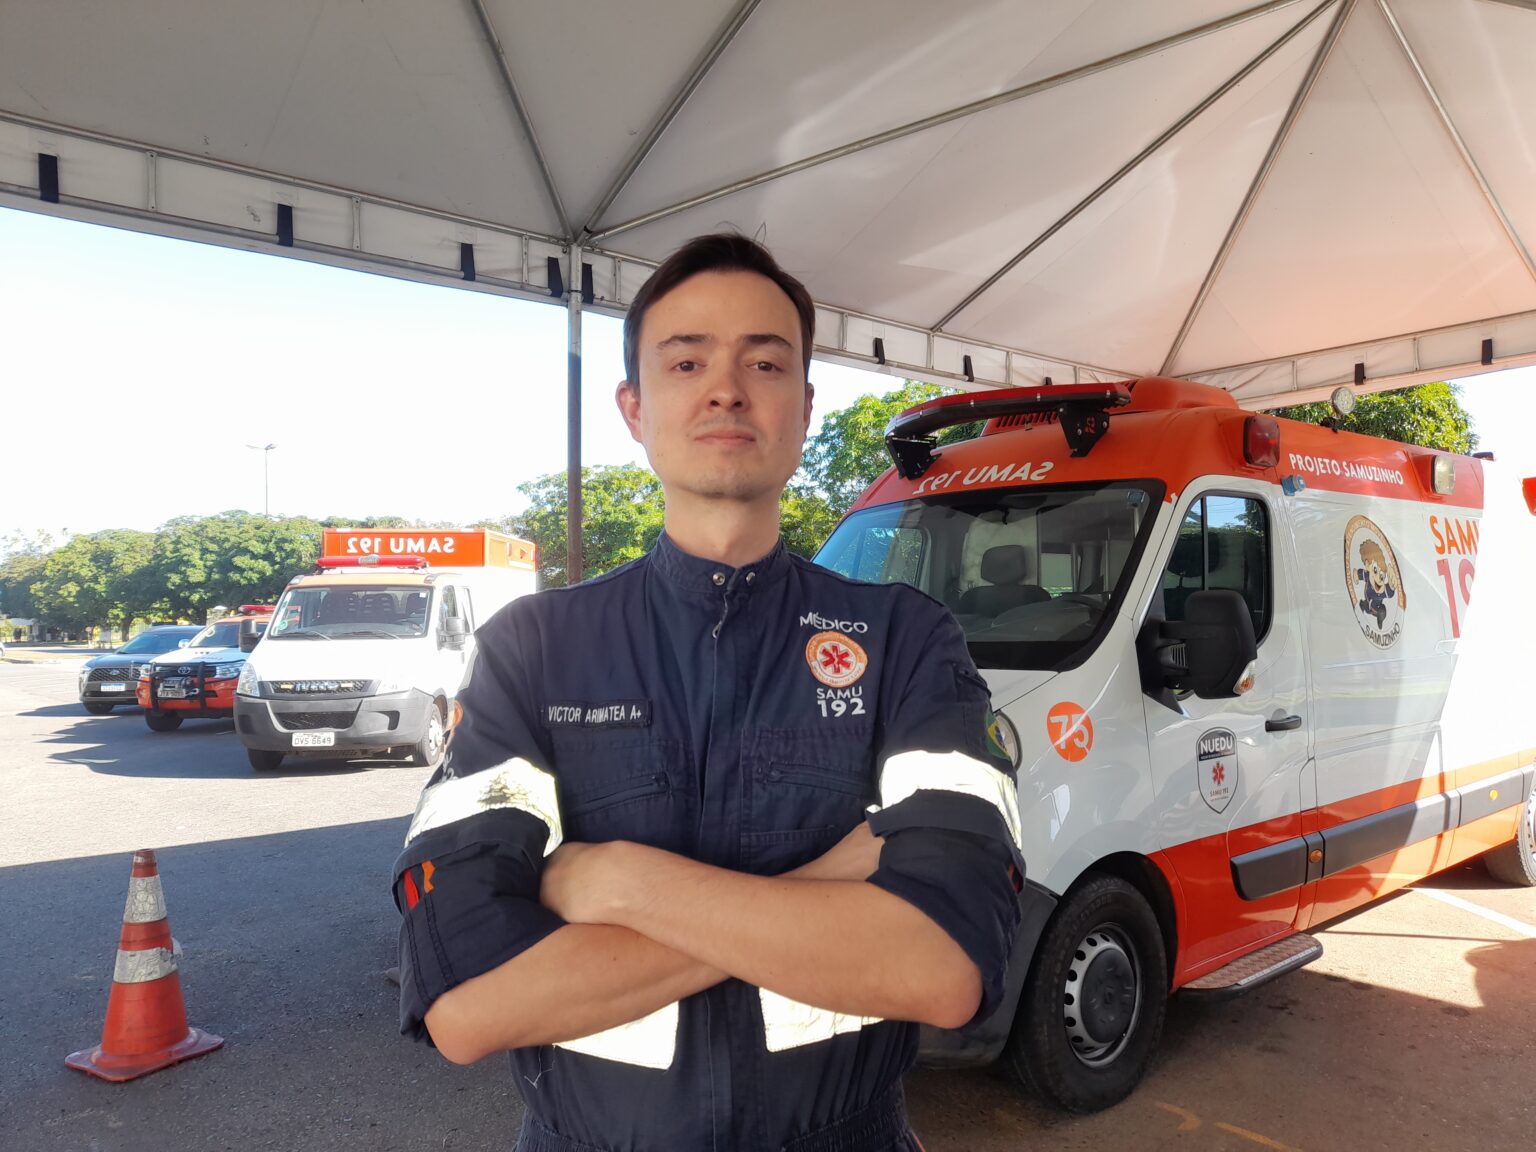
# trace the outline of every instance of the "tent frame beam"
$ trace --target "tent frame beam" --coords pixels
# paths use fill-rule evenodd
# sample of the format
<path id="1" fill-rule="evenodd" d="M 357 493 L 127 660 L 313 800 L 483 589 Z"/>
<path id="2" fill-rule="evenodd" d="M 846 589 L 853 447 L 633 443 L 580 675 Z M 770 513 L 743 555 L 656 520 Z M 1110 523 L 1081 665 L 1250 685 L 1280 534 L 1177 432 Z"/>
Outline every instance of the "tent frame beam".
<path id="1" fill-rule="evenodd" d="M 770 169 L 638 216 L 587 232 L 588 241 L 598 242 L 725 197 L 933 128 L 1021 100 L 1106 70 L 1152 55 L 1302 2 L 1298 0 L 1269 0 L 1259 5 L 1168 37 L 975 101 Z"/>
<path id="2" fill-rule="evenodd" d="M 1318 78 L 1328 61 L 1358 0 L 1341 0 L 1340 9 L 1317 51 L 1247 192 L 1201 284 L 1160 368 L 1160 375 L 1169 375 L 1178 356 L 1235 247 L 1237 241 L 1300 115 L 1307 103 Z"/>
<path id="3" fill-rule="evenodd" d="M 1323 0 L 1310 13 L 1251 59 L 1240 69 L 1176 121 L 986 279 L 935 323 L 933 329 L 940 331 L 1025 260 L 1209 109 L 1299 34 L 1338 0 Z"/>
<path id="4" fill-rule="evenodd" d="M 483 0 L 469 0 L 479 27 L 487 41 L 517 119 L 521 126 L 537 165 L 549 199 L 564 238 L 572 237 L 572 227 L 549 164 L 514 76 L 499 37 Z"/>
<path id="5" fill-rule="evenodd" d="M 595 209 L 591 212 L 576 242 L 583 243 L 594 237 L 599 221 L 612 205 L 718 60 L 757 8 L 761 0 L 741 0 L 740 4 L 721 28 L 695 64 L 690 74 L 612 182 Z"/>
<path id="6" fill-rule="evenodd" d="M 1520 259 L 1532 280 L 1536 282 L 1536 263 L 1474 157 L 1434 85 L 1430 79 L 1387 0 L 1375 0 L 1395 40 L 1454 145 L 1466 169 L 1473 178 L 1488 206 L 1498 220 L 1508 241 Z"/>

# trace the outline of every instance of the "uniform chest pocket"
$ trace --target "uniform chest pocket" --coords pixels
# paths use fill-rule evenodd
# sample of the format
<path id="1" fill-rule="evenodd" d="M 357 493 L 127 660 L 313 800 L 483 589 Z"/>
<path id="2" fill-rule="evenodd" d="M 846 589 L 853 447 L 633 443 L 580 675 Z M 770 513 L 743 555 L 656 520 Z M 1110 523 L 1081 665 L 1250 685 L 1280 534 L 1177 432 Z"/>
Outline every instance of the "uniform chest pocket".
<path id="1" fill-rule="evenodd" d="M 779 874 L 823 854 L 862 819 L 867 806 L 876 801 L 872 729 L 866 725 L 835 730 L 761 730 L 749 743 L 743 759 L 747 781 L 741 840 L 742 867 L 760 874 Z"/>
<path id="2" fill-rule="evenodd" d="M 677 851 L 690 821 L 688 814 L 693 790 L 686 784 L 689 776 L 681 744 L 631 732 L 557 732 L 553 740 L 562 817 L 566 839 L 591 842 L 623 839 Z"/>

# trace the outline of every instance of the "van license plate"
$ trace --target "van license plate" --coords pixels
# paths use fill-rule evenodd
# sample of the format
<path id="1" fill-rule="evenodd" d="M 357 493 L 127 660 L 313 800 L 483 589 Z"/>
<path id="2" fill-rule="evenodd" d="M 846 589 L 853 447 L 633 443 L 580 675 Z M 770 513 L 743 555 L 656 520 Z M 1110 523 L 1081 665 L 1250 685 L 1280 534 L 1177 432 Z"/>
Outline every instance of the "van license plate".
<path id="1" fill-rule="evenodd" d="M 333 747 L 335 742 L 335 732 L 301 732 L 292 734 L 292 747 Z"/>
<path id="2" fill-rule="evenodd" d="M 128 685 L 123 683 L 107 683 L 99 686 L 101 693 L 123 693 L 127 691 Z"/>

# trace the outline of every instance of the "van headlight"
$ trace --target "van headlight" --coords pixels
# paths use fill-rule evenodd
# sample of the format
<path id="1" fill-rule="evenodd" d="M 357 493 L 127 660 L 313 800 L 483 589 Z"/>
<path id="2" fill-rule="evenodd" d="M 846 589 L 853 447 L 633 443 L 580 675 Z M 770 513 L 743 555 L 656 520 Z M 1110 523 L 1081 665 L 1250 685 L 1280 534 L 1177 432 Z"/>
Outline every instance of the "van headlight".
<path id="1" fill-rule="evenodd" d="M 259 683 L 254 666 L 247 662 L 240 669 L 236 686 L 236 694 L 255 697 L 259 695 Z"/>
<path id="2" fill-rule="evenodd" d="M 377 684 L 375 691 L 376 695 L 387 695 L 401 693 L 410 691 L 413 686 L 410 682 L 402 679 L 381 679 Z"/>

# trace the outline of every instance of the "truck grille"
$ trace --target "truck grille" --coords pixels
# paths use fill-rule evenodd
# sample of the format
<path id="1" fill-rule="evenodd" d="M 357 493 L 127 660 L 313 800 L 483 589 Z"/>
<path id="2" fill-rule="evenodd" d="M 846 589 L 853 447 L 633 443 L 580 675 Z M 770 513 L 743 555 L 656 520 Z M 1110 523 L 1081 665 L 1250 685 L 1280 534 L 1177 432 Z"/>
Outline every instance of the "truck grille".
<path id="1" fill-rule="evenodd" d="M 88 682 L 125 682 L 133 679 L 133 666 L 93 668 L 88 678 Z"/>
<path id="2" fill-rule="evenodd" d="M 356 714 L 355 711 L 329 711 L 281 712 L 274 710 L 273 715 L 278 725 L 286 730 L 343 729 L 350 727 Z"/>
<path id="3" fill-rule="evenodd" d="M 266 685 L 274 696 L 357 696 L 367 694 L 370 681 L 363 679 L 310 679 L 306 680 L 293 680 L 271 681 Z"/>

